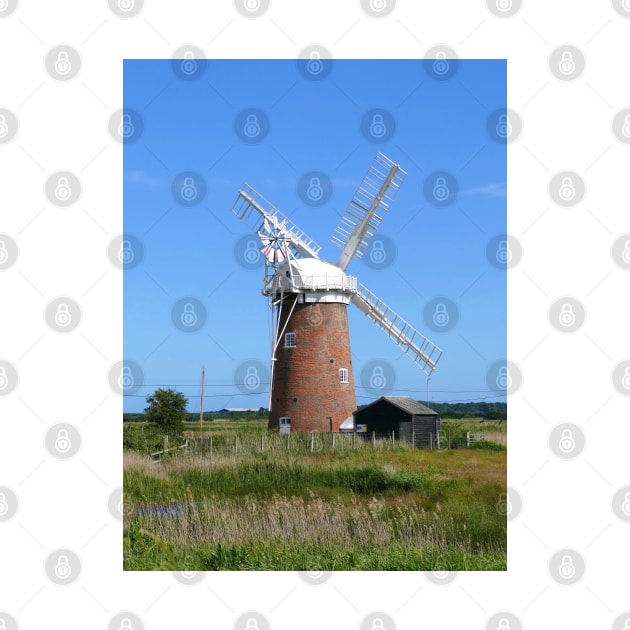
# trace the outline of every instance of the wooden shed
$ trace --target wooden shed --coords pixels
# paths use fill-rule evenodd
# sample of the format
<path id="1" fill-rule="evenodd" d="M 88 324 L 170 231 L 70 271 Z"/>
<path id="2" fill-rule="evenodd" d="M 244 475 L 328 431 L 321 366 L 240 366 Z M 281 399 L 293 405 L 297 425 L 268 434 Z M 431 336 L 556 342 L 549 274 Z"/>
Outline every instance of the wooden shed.
<path id="1" fill-rule="evenodd" d="M 396 438 L 411 440 L 413 434 L 417 444 L 427 444 L 432 434 L 434 441 L 439 437 L 440 427 L 440 416 L 433 410 L 409 397 L 395 396 L 385 396 L 353 413 L 355 431 L 362 433 L 381 435 L 395 433 Z"/>

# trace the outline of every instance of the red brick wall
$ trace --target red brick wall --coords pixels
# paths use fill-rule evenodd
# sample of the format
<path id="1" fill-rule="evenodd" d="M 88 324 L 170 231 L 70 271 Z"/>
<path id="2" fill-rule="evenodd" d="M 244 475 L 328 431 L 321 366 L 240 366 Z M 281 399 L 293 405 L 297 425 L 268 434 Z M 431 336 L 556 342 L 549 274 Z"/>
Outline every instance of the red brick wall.
<path id="1" fill-rule="evenodd" d="M 281 338 L 276 354 L 269 421 L 269 428 L 278 429 L 280 417 L 287 416 L 291 418 L 291 431 L 330 431 L 329 417 L 333 418 L 333 431 L 338 431 L 340 424 L 357 409 L 350 349 L 346 304 L 328 303 L 315 304 L 296 304 L 288 324 Z M 284 300 L 279 330 L 283 328 L 295 296 L 290 296 Z M 295 332 L 296 348 L 285 348 L 285 336 L 286 332 Z M 340 383 L 339 368 L 348 369 L 348 383 Z"/>

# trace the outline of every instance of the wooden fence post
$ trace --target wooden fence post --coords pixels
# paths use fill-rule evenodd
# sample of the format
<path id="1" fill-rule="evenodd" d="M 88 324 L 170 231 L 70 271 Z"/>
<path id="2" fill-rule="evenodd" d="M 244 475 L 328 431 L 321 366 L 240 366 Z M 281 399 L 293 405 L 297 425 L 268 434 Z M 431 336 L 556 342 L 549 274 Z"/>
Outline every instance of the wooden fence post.
<path id="1" fill-rule="evenodd" d="M 470 434 L 468 431 L 466 434 L 467 444 L 468 449 L 470 446 Z"/>
<path id="2" fill-rule="evenodd" d="M 314 434 L 312 431 L 311 433 L 310 450 L 312 454 L 314 450 Z"/>
<path id="3" fill-rule="evenodd" d="M 354 450 L 355 446 L 356 431 L 352 433 L 352 447 Z"/>
<path id="4" fill-rule="evenodd" d="M 239 453 L 238 452 L 238 437 L 235 433 L 235 454 Z"/>
<path id="5" fill-rule="evenodd" d="M 261 434 L 260 447 L 262 453 L 264 450 L 264 436 L 265 435 Z"/>
<path id="6" fill-rule="evenodd" d="M 166 452 L 168 450 L 169 446 L 169 442 L 168 435 L 164 435 L 163 442 L 163 450 Z"/>
<path id="7" fill-rule="evenodd" d="M 412 448 L 416 449 L 415 448 L 415 431 L 412 430 Z"/>
<path id="8" fill-rule="evenodd" d="M 330 434 L 332 435 L 332 448 L 334 451 L 335 445 L 335 433 Z"/>
<path id="9" fill-rule="evenodd" d="M 209 445 L 210 449 L 210 458 L 212 458 L 213 452 L 213 446 L 212 435 L 210 435 Z"/>
<path id="10" fill-rule="evenodd" d="M 433 450 L 433 433 L 430 433 L 429 436 L 429 446 L 430 450 Z"/>
<path id="11" fill-rule="evenodd" d="M 375 433 L 373 430 L 372 434 L 372 438 L 373 448 L 376 448 L 376 444 Z"/>
<path id="12" fill-rule="evenodd" d="M 395 433 L 393 430 L 391 436 L 392 444 L 392 448 L 394 448 L 395 444 Z"/>

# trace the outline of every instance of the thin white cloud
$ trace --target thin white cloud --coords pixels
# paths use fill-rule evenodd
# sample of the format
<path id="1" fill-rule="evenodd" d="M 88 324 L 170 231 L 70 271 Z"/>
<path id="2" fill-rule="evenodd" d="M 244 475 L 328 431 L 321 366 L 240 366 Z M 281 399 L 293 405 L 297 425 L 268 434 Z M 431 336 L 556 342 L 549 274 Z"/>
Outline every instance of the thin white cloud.
<path id="1" fill-rule="evenodd" d="M 499 183 L 488 184 L 476 187 L 461 191 L 459 191 L 458 196 L 484 196 L 498 198 L 507 196 L 506 182 L 497 182 Z"/>

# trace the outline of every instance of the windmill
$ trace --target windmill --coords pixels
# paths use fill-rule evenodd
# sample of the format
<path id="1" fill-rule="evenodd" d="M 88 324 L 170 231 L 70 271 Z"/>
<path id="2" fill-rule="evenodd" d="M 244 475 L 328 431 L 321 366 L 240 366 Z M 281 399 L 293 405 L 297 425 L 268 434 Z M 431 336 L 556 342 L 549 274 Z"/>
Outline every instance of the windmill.
<path id="1" fill-rule="evenodd" d="M 319 258 L 320 247 L 262 196 L 246 183 L 240 191 L 232 210 L 261 240 L 261 249 L 266 261 L 263 294 L 269 298 L 272 314 L 271 374 L 269 428 L 284 431 L 338 431 L 340 426 L 357 409 L 348 329 L 347 306 L 352 302 L 402 349 L 421 370 L 430 376 L 443 352 L 352 276 L 344 274 L 350 262 L 363 256 L 405 177 L 405 171 L 382 153 L 378 153 L 353 196 L 330 241 L 342 250 L 336 264 Z"/>

